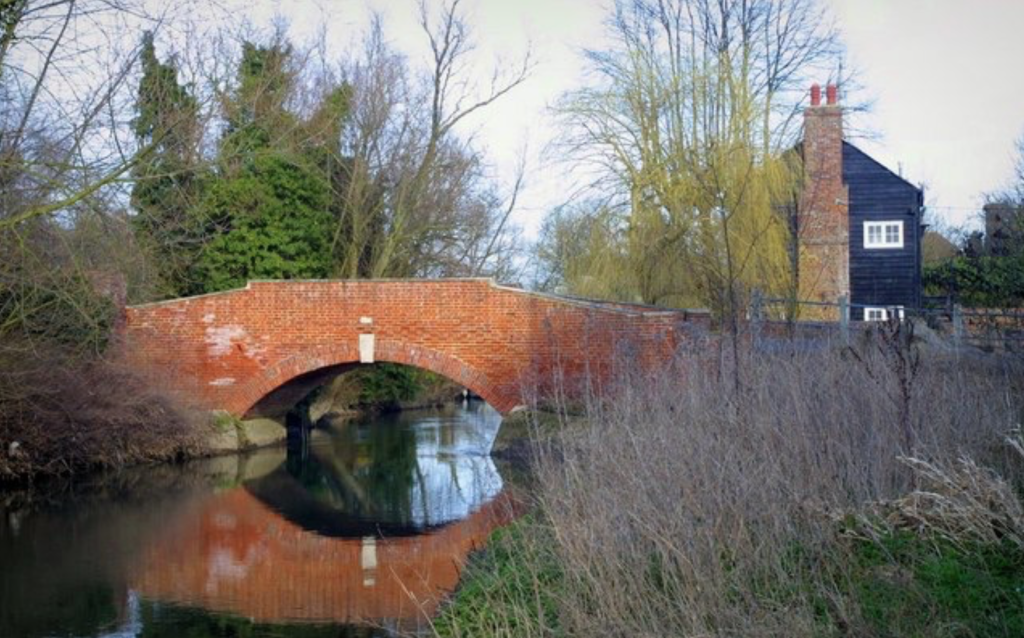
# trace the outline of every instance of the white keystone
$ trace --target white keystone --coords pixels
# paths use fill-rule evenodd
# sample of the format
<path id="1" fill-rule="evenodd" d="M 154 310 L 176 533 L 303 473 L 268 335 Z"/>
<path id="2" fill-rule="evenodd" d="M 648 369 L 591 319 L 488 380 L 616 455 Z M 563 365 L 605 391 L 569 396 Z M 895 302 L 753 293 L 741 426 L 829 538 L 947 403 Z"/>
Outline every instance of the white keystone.
<path id="1" fill-rule="evenodd" d="M 374 363 L 375 338 L 375 334 L 359 334 L 358 343 L 360 359 L 360 363 Z"/>

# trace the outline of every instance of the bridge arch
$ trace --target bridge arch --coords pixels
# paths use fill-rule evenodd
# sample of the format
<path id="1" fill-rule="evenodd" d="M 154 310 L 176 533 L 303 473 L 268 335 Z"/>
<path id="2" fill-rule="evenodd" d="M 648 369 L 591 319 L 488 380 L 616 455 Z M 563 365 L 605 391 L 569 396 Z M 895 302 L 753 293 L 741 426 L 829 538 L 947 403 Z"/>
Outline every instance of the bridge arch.
<path id="1" fill-rule="evenodd" d="M 284 358 L 254 375 L 239 387 L 239 404 L 233 407 L 240 415 L 269 415 L 276 408 L 293 405 L 310 391 L 335 374 L 362 364 L 357 349 L 346 344 L 310 346 L 300 352 Z M 374 363 L 383 362 L 394 363 L 430 371 L 461 385 L 482 398 L 503 415 L 520 403 L 520 397 L 498 387 L 481 371 L 452 355 L 419 345 L 393 340 L 385 340 L 375 346 Z M 285 394 L 272 404 L 261 409 L 259 405 L 290 384 L 296 384 L 294 392 Z"/>
<path id="2" fill-rule="evenodd" d="M 710 319 L 707 313 L 573 299 L 523 291 L 480 279 L 446 280 L 329 280 L 253 281 L 241 289 L 127 307 L 116 342 L 125 363 L 197 408 L 226 411 L 237 416 L 249 414 L 271 393 L 293 382 L 310 383 L 359 362 L 359 339 L 372 334 L 375 341 L 374 360 L 409 365 L 438 373 L 478 393 L 500 412 L 507 413 L 520 404 L 524 381 L 530 384 L 530 396 L 582 391 L 585 386 L 599 388 L 616 376 L 616 361 L 626 361 L 643 369 L 657 369 L 681 352 L 713 352 L 706 345 Z"/>

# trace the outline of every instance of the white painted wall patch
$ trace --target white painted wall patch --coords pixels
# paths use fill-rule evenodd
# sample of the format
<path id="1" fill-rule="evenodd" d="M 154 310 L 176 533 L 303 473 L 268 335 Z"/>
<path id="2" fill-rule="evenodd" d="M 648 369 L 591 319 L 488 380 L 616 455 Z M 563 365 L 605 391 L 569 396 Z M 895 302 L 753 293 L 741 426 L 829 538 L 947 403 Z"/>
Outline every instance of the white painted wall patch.
<path id="1" fill-rule="evenodd" d="M 363 537 L 361 548 L 360 560 L 363 573 L 363 583 L 364 587 L 371 587 L 376 584 L 375 573 L 377 566 L 377 557 L 376 538 L 372 537 Z"/>
<path id="2" fill-rule="evenodd" d="M 233 325 L 216 327 L 208 327 L 205 332 L 205 341 L 209 346 L 208 352 L 210 356 L 222 356 L 230 353 L 232 348 L 232 343 L 245 337 L 247 333 L 241 326 Z"/>

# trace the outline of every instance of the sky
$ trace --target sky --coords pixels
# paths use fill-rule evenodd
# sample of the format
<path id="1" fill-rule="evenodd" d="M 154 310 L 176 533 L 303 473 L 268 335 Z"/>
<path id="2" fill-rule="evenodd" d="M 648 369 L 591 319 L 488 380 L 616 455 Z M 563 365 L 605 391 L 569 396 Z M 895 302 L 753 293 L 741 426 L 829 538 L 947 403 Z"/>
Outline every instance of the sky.
<path id="1" fill-rule="evenodd" d="M 901 163 L 904 176 L 914 182 L 926 184 L 926 205 L 947 223 L 959 225 L 974 218 L 982 203 L 982 194 L 1004 187 L 1012 176 L 1014 143 L 1024 132 L 1024 0 L 835 0 L 830 3 L 845 40 L 850 61 L 860 72 L 866 95 L 874 100 L 874 109 L 866 122 L 881 135 L 877 141 L 854 142 L 895 171 Z"/>
<path id="2" fill-rule="evenodd" d="M 1024 131 L 1024 0 L 823 0 L 844 37 L 848 67 L 856 70 L 863 89 L 854 99 L 873 101 L 873 110 L 862 116 L 859 125 L 875 133 L 871 138 L 853 140 L 855 144 L 909 180 L 926 186 L 926 203 L 943 223 L 956 226 L 975 222 L 984 194 L 1005 186 L 1011 177 L 1015 142 Z M 533 237 L 545 212 L 565 201 L 572 188 L 570 179 L 543 151 L 557 128 L 550 108 L 563 92 L 584 82 L 583 47 L 601 48 L 607 2 L 588 0 L 463 0 L 478 45 L 474 60 L 481 77 L 487 77 L 495 61 L 516 60 L 528 50 L 536 64 L 529 80 L 504 99 L 462 126 L 492 161 L 495 177 L 509 183 L 522 154 L 527 160 L 526 183 L 515 218 Z M 365 31 L 371 10 L 382 12 L 391 41 L 415 60 L 427 57 L 426 41 L 417 23 L 417 0 L 249 0 L 238 7 L 253 24 L 267 24 L 275 15 L 286 18 L 296 39 L 311 37 L 323 26 L 333 47 L 341 52 Z"/>

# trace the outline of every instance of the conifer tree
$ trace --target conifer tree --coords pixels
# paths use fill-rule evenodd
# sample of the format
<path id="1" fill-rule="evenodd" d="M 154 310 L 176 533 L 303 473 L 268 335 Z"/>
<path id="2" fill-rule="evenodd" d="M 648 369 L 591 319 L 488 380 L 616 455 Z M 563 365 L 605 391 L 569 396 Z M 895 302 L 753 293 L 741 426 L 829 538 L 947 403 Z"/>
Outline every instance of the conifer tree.
<path id="1" fill-rule="evenodd" d="M 289 66 L 292 53 L 289 44 L 279 40 L 267 46 L 245 43 L 235 87 L 224 103 L 227 128 L 220 144 L 217 173 L 203 201 L 202 218 L 211 236 L 194 268 L 196 292 L 209 292 L 242 286 L 250 279 L 326 278 L 331 268 L 330 236 L 332 227 L 330 174 L 322 156 L 332 153 L 337 129 L 331 126 L 312 130 L 326 121 L 336 126 L 346 113 L 342 97 L 329 96 L 325 105 L 306 121 L 287 108 L 295 87 L 295 77 Z"/>
<path id="2" fill-rule="evenodd" d="M 162 275 L 169 294 L 184 292 L 188 287 L 185 277 L 188 266 L 197 249 L 199 241 L 195 236 L 191 213 L 200 200 L 203 183 L 198 154 L 200 130 L 198 101 L 185 86 L 179 85 L 177 69 L 173 61 L 161 62 L 156 56 L 153 35 L 148 32 L 144 35 L 141 54 L 142 74 L 137 94 L 136 117 L 133 123 L 135 135 L 140 147 L 149 149 L 132 169 L 133 184 L 131 202 L 137 213 L 134 219 L 138 237 L 151 245 L 163 270 Z"/>

